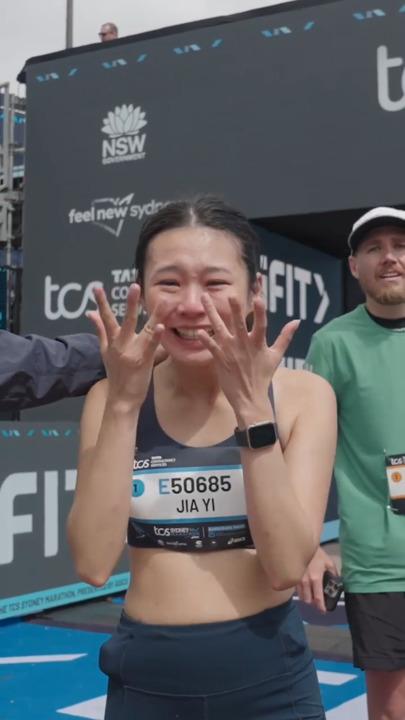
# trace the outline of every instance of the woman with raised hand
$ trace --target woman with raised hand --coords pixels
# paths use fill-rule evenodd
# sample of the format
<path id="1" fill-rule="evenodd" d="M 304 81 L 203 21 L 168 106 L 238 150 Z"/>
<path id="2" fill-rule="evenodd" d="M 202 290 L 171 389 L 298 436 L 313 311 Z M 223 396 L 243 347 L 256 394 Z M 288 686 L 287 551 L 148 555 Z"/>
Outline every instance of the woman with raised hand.
<path id="1" fill-rule="evenodd" d="M 245 217 L 216 198 L 204 195 L 193 202 L 172 202 L 146 221 L 142 229 L 136 254 L 137 284 L 130 288 L 127 310 L 122 326 L 118 325 L 101 289 L 96 290 L 99 313 L 92 313 L 107 366 L 107 377 L 90 390 L 83 412 L 77 490 L 67 526 L 78 573 L 83 580 L 100 587 L 109 579 L 127 541 L 132 577 L 117 632 L 101 648 L 100 665 L 109 678 L 105 720 L 294 720 L 321 720 L 324 716 L 315 671 L 301 621 L 291 599 L 293 588 L 301 578 L 319 542 L 334 457 L 336 429 L 336 411 L 333 391 L 325 381 L 311 373 L 278 368 L 298 324 L 296 320 L 288 323 L 270 348 L 266 341 L 266 309 L 262 298 L 256 235 Z M 140 304 L 150 318 L 139 334 L 134 332 Z M 154 359 L 159 343 L 167 350 L 168 358 L 154 368 Z"/>

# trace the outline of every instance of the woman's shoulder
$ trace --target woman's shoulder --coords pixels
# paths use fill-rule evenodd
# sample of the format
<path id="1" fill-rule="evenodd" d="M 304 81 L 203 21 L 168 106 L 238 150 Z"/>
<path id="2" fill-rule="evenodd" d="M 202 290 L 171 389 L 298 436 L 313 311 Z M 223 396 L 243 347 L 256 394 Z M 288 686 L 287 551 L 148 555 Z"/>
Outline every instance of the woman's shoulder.
<path id="1" fill-rule="evenodd" d="M 305 401 L 333 397 L 334 391 L 328 382 L 320 376 L 307 370 L 291 370 L 280 366 L 275 374 L 273 382 L 276 394 L 281 395 L 285 398 L 289 398 L 299 402 L 300 400 Z"/>

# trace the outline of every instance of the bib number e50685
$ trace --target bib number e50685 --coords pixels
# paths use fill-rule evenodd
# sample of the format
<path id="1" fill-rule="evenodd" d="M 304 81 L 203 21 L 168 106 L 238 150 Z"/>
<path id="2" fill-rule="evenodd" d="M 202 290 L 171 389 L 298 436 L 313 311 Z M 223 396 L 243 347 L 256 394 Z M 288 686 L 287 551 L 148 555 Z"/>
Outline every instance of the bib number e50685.
<path id="1" fill-rule="evenodd" d="M 220 491 L 229 492 L 231 489 L 230 474 L 224 475 L 216 475 L 192 477 L 176 477 L 159 479 L 159 492 L 161 495 L 170 493 L 179 494 L 183 492 L 187 494 L 202 493 L 208 492 L 213 493 Z"/>

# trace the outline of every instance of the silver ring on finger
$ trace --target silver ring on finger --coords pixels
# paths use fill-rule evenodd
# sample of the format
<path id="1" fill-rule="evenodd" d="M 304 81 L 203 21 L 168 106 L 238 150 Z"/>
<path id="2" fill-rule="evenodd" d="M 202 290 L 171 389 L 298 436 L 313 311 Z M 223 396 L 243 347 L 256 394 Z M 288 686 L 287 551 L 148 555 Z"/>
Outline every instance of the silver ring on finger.
<path id="1" fill-rule="evenodd" d="M 149 334 L 152 335 L 154 334 L 154 326 L 153 328 L 150 324 L 146 323 L 144 327 L 144 331 Z"/>

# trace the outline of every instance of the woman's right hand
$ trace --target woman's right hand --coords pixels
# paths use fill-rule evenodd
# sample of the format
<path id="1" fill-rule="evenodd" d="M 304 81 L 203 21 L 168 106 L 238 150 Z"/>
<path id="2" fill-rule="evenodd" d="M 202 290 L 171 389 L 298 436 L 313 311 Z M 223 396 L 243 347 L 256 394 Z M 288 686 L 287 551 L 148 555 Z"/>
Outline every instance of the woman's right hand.
<path id="1" fill-rule="evenodd" d="M 335 575 L 339 574 L 334 560 L 319 546 L 306 571 L 297 587 L 297 591 L 300 599 L 308 604 L 312 604 L 321 612 L 326 613 L 326 609 L 323 591 L 323 577 L 326 570 L 328 570 Z"/>
<path id="2" fill-rule="evenodd" d="M 149 386 L 156 354 L 161 336 L 165 328 L 164 321 L 170 312 L 166 302 L 158 303 L 148 321 L 137 335 L 135 331 L 138 315 L 138 308 L 141 291 L 139 285 L 133 284 L 129 289 L 126 312 L 121 327 L 119 324 L 107 300 L 104 289 L 100 287 L 94 289 L 94 295 L 99 311 L 91 311 L 86 314 L 95 325 L 100 344 L 100 348 L 109 381 L 108 399 L 130 410 L 139 408 L 145 399 Z"/>

